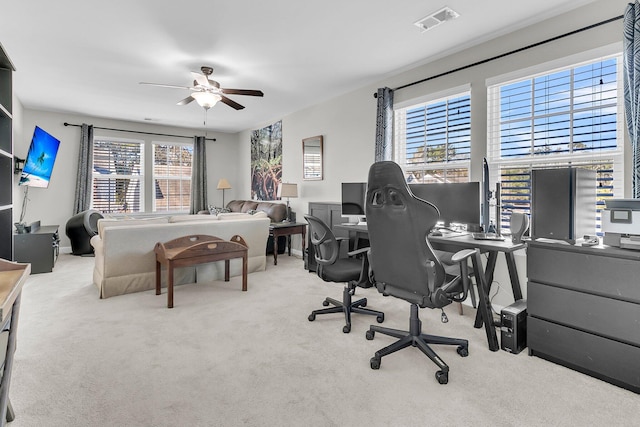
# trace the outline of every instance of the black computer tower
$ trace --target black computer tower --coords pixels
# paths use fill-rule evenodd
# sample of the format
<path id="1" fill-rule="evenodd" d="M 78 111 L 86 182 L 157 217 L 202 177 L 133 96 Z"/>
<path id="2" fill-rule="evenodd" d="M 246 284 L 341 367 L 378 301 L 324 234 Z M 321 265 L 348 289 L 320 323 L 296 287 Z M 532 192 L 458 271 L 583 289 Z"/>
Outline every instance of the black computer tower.
<path id="1" fill-rule="evenodd" d="M 595 229 L 596 207 L 596 174 L 594 170 L 579 168 L 559 168 L 555 169 L 532 169 L 531 204 L 531 239 L 543 238 L 567 241 L 572 244 L 585 235 L 593 235 Z"/>
<path id="2" fill-rule="evenodd" d="M 527 346 L 526 341 L 526 321 L 527 317 L 526 304 L 526 300 L 519 300 L 514 303 L 506 307 L 501 310 L 501 349 L 516 354 L 522 351 Z"/>

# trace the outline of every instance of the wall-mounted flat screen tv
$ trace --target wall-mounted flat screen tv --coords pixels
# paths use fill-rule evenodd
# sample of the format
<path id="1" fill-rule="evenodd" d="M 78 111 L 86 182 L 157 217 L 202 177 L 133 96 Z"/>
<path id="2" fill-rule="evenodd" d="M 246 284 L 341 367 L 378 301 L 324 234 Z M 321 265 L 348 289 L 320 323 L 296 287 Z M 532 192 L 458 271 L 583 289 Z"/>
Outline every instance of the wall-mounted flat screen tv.
<path id="1" fill-rule="evenodd" d="M 59 146 L 60 141 L 36 125 L 33 135 L 23 169 L 20 178 L 19 185 L 46 188 L 48 187 Z"/>

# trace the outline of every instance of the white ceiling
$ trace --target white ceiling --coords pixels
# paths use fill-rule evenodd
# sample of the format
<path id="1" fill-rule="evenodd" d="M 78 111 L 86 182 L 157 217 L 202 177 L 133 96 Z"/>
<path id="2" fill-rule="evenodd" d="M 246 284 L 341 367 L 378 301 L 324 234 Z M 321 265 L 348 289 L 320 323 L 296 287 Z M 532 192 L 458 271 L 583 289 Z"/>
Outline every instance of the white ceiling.
<path id="1" fill-rule="evenodd" d="M 204 110 L 194 102 L 179 107 L 175 103 L 189 95 L 188 90 L 139 85 L 142 81 L 188 86 L 193 82 L 189 71 L 198 71 L 203 64 L 214 67 L 213 78 L 226 88 L 263 90 L 265 97 L 229 96 L 247 108 L 237 111 L 220 102 L 207 112 L 207 129 L 230 132 L 254 128 L 306 107 L 378 81 L 413 64 L 423 63 L 561 13 L 595 0 L 543 0 L 529 1 L 497 0 L 330 0 L 310 2 L 302 0 L 165 1 L 139 0 L 84 1 L 64 0 L 25 0 L 1 3 L 0 41 L 15 65 L 14 92 L 26 108 L 191 128 L 203 128 Z M 460 14 L 459 18 L 423 33 L 412 23 L 447 5 Z"/>

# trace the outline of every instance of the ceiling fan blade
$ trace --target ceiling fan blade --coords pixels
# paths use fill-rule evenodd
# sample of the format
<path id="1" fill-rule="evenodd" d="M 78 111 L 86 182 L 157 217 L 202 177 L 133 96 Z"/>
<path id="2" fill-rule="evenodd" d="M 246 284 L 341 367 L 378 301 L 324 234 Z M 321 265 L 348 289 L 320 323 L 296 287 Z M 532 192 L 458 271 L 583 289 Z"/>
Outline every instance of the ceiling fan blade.
<path id="1" fill-rule="evenodd" d="M 196 99 L 191 96 L 189 96 L 185 98 L 177 103 L 177 105 L 185 105 L 195 100 Z"/>
<path id="2" fill-rule="evenodd" d="M 172 85 L 164 84 L 151 83 L 145 82 L 139 82 L 139 84 L 145 85 L 149 85 L 154 86 L 171 88 L 184 89 L 191 89 L 191 87 L 183 86 Z"/>
<path id="3" fill-rule="evenodd" d="M 202 86 L 209 87 L 211 86 L 208 79 L 205 75 L 195 72 L 191 72 L 192 75 L 197 83 Z"/>
<path id="4" fill-rule="evenodd" d="M 225 89 L 221 89 L 221 92 L 227 94 L 245 95 L 252 96 L 256 96 L 263 97 L 264 95 L 262 91 L 258 90 L 253 90 L 233 89 L 229 89 L 223 88 Z"/>
<path id="5" fill-rule="evenodd" d="M 222 95 L 221 96 L 221 102 L 222 102 L 235 109 L 238 110 L 244 109 L 245 107 L 238 103 Z"/>

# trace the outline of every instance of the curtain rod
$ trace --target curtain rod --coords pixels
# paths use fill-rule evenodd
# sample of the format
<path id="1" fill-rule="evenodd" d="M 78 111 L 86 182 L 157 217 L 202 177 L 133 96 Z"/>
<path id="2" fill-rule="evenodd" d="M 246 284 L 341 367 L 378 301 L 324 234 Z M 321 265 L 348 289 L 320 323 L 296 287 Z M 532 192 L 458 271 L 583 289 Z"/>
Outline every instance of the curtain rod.
<path id="1" fill-rule="evenodd" d="M 470 64 L 451 70 L 407 84 L 395 88 L 394 91 L 402 89 L 453 73 L 479 65 L 517 53 L 569 36 L 621 19 L 625 16 L 621 15 L 576 30 L 560 35 L 532 44 L 486 59 Z M 374 93 L 374 97 L 377 97 L 377 93 Z"/>
<path id="2" fill-rule="evenodd" d="M 106 130 L 133 133 L 149 135 L 164 136 L 183 138 L 188 138 L 192 139 L 193 137 L 181 135 L 177 135 L 158 133 L 147 132 L 141 131 L 137 131 L 122 129 L 110 128 L 100 127 L 94 126 L 94 129 Z M 82 125 L 68 123 L 64 122 L 64 126 L 68 126 L 81 127 Z M 205 138 L 205 140 L 212 141 L 216 141 L 216 138 Z"/>

